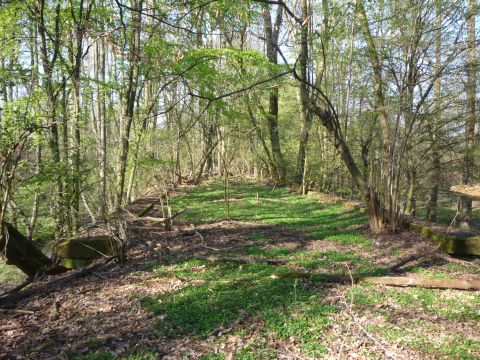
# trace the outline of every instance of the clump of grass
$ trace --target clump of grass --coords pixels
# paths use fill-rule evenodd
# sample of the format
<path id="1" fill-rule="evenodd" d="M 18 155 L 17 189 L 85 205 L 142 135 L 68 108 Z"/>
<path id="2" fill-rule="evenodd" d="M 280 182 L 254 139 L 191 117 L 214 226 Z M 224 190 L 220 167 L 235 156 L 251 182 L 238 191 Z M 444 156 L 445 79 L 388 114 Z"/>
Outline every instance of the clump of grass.
<path id="1" fill-rule="evenodd" d="M 478 310 L 480 307 L 480 295 L 475 293 L 469 296 L 461 295 L 450 297 L 443 290 L 418 288 L 400 289 L 384 289 L 368 285 L 363 285 L 354 287 L 350 290 L 348 295 L 353 298 L 354 303 L 359 305 L 370 306 L 378 304 L 396 304 L 414 311 L 421 311 L 430 314 L 440 316 L 449 320 L 457 321 L 470 320 L 476 320 L 480 319 L 480 314 Z"/>

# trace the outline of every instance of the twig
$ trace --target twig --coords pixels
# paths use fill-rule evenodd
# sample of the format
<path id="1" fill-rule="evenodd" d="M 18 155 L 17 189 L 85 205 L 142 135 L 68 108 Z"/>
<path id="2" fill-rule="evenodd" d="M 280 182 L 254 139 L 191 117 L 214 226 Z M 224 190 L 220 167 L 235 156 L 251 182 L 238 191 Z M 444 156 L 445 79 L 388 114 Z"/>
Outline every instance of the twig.
<path id="1" fill-rule="evenodd" d="M 155 199 L 155 201 L 154 201 L 145 208 L 139 212 L 137 216 L 139 217 L 143 217 L 145 215 L 154 208 L 154 207 L 159 201 L 159 199 Z"/>
<path id="2" fill-rule="evenodd" d="M 435 254 L 435 256 L 445 260 L 449 262 L 457 264 L 466 266 L 470 266 L 480 269 L 480 267 L 479 265 L 472 262 L 460 259 L 455 258 L 448 254 Z"/>
<path id="3" fill-rule="evenodd" d="M 353 324 L 357 326 L 367 337 L 383 350 L 387 358 L 398 358 L 398 355 L 394 352 L 389 350 L 378 340 L 366 330 L 363 326 L 358 320 L 352 308 L 353 306 L 353 294 L 352 294 L 349 306 L 346 301 L 343 302 L 349 315 L 351 319 Z M 349 289 L 353 288 L 355 281 L 347 264 L 348 272 L 350 276 L 351 281 L 351 285 Z M 344 297 L 345 300 L 345 296 Z"/>
<path id="4" fill-rule="evenodd" d="M 434 249 L 428 252 L 420 254 L 415 254 L 405 258 L 401 260 L 387 269 L 388 272 L 393 272 L 397 270 L 407 264 L 411 262 L 431 255 L 440 248 L 440 244 Z"/>
<path id="5" fill-rule="evenodd" d="M 35 314 L 35 312 L 31 310 L 19 309 L 8 309 L 0 308 L 0 312 L 5 313 L 13 313 L 26 314 L 30 315 Z"/>
<path id="6" fill-rule="evenodd" d="M 107 278 L 107 277 L 97 272 L 92 272 L 92 274 L 103 280 L 106 280 Z"/>
<path id="7" fill-rule="evenodd" d="M 199 237 L 201 239 L 201 243 L 198 245 L 200 246 L 207 249 L 214 251 L 222 251 L 229 250 L 232 248 L 230 247 L 221 249 L 208 246 L 204 244 L 204 237 L 196 230 L 194 230 L 195 235 Z"/>
<path id="8" fill-rule="evenodd" d="M 281 265 L 286 263 L 286 260 L 273 259 L 261 258 L 250 258 L 228 257 L 205 256 L 188 256 L 190 257 L 183 257 L 187 259 L 192 259 L 203 260 L 211 262 L 223 262 L 246 263 L 265 263 L 271 265 Z"/>

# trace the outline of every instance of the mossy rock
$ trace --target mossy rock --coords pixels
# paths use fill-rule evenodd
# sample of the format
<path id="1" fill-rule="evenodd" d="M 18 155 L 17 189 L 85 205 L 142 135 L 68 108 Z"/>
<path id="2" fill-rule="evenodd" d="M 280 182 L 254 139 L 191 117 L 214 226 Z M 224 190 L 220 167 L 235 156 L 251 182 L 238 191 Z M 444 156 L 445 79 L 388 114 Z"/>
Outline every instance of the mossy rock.
<path id="1" fill-rule="evenodd" d="M 458 254 L 475 255 L 480 256 L 480 236 L 474 236 L 464 239 L 450 238 L 446 238 L 442 244 L 442 248 L 447 252 L 451 254 Z"/>
<path id="2" fill-rule="evenodd" d="M 90 263 L 93 259 L 89 259 L 75 258 L 72 259 L 68 258 L 64 258 L 62 259 L 61 260 L 61 264 L 64 268 L 69 269 L 78 269 L 84 267 Z"/>
<path id="3" fill-rule="evenodd" d="M 60 243 L 56 247 L 55 252 L 58 257 L 62 259 L 92 259 L 99 258 L 103 256 L 110 256 L 115 254 L 118 249 L 117 245 L 111 237 L 107 235 L 98 235 L 98 236 L 75 238 L 66 240 Z"/>
<path id="4" fill-rule="evenodd" d="M 446 235 L 435 230 L 425 225 L 413 222 L 409 224 L 409 228 L 413 231 L 433 240 L 440 245 L 443 250 L 450 254 L 463 255 L 475 255 L 480 256 L 480 236 L 460 236 Z"/>

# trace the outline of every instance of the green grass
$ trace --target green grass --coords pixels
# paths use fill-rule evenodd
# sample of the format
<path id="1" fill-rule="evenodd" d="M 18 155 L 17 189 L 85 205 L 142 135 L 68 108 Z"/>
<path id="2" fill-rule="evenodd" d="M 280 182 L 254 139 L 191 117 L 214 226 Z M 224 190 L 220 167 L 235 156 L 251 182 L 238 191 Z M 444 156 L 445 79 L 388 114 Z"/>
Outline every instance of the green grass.
<path id="1" fill-rule="evenodd" d="M 336 307 L 324 302 L 319 290 L 311 287 L 304 280 L 271 278 L 272 273 L 290 272 L 288 266 L 274 266 L 262 264 L 248 264 L 240 266 L 226 263 L 212 263 L 196 260 L 190 260 L 168 265 L 153 266 L 148 269 L 159 276 L 176 277 L 185 280 L 196 280 L 195 285 L 184 287 L 172 293 L 145 297 L 141 301 L 142 306 L 158 317 L 157 331 L 160 336 L 190 336 L 202 339 L 222 329 L 234 328 L 238 332 L 253 322 L 260 324 L 261 334 L 254 342 L 250 342 L 235 353 L 235 359 L 257 359 L 260 353 L 263 359 L 276 358 L 276 351 L 269 346 L 267 338 L 271 337 L 285 341 L 295 338 L 304 354 L 316 358 L 322 357 L 326 352 L 328 328 L 331 324 L 331 314 L 338 311 Z M 365 222 L 365 217 L 357 212 L 348 211 L 340 205 L 323 205 L 312 199 L 291 194 L 285 189 L 270 189 L 265 187 L 259 188 L 259 201 L 256 196 L 257 187 L 242 183 L 232 182 L 230 218 L 242 221 L 255 221 L 265 224 L 284 226 L 300 232 L 312 239 L 328 239 L 332 241 L 369 246 L 371 242 L 349 228 Z M 285 259 L 291 265 L 320 270 L 335 270 L 334 263 L 353 262 L 367 266 L 367 260 L 351 251 L 343 253 L 332 251 L 303 251 L 271 245 L 268 235 L 252 231 L 249 237 L 255 244 L 245 248 L 241 254 Z M 227 209 L 221 182 L 215 181 L 204 187 L 196 188 L 172 200 L 174 210 L 186 207 L 192 209 L 184 215 L 184 219 L 195 224 L 227 219 Z M 205 354 L 204 359 L 222 359 L 223 354 Z"/>
<path id="2" fill-rule="evenodd" d="M 355 304 L 366 306 L 379 305 L 383 304 L 388 305 L 395 304 L 407 309 L 414 311 L 419 311 L 455 321 L 480 320 L 480 294 L 476 293 L 470 293 L 466 294 L 458 293 L 446 293 L 441 290 L 418 288 L 409 288 L 405 289 L 391 288 L 387 290 L 378 287 L 367 285 L 353 287 L 349 292 L 348 299 L 352 298 Z"/>
<path id="3" fill-rule="evenodd" d="M 443 325 L 437 325 L 436 321 L 429 321 L 422 319 L 422 314 L 426 314 L 433 319 L 441 319 L 458 323 L 471 322 L 476 323 L 480 318 L 480 295 L 476 293 L 450 293 L 439 290 L 418 288 L 398 289 L 394 288 L 384 289 L 367 285 L 353 287 L 346 296 L 358 306 L 369 309 L 378 316 L 384 316 L 386 324 L 368 326 L 369 330 L 379 335 L 388 342 L 400 343 L 406 347 L 417 350 L 429 355 L 433 355 L 437 358 L 476 359 L 480 351 L 480 340 L 459 337 L 446 330 Z M 412 319 L 397 326 L 398 315 L 392 314 L 390 309 L 401 309 L 402 314 L 409 313 Z"/>
<path id="4" fill-rule="evenodd" d="M 202 285 L 188 286 L 176 292 L 142 299 L 142 305 L 155 315 L 162 315 L 162 319 L 158 324 L 158 330 L 162 335 L 171 336 L 189 335 L 201 338 L 207 338 L 214 330 L 234 324 L 242 324 L 248 320 L 257 317 L 261 318 L 267 332 L 274 332 L 281 338 L 287 338 L 294 335 L 300 336 L 305 343 L 306 352 L 313 354 L 319 354 L 325 350 L 318 340 L 322 337 L 322 330 L 329 325 L 329 314 L 337 310 L 333 306 L 323 303 L 317 292 L 306 287 L 303 282 L 293 279 L 275 279 L 268 276 L 275 272 L 287 271 L 286 267 L 274 267 L 262 264 L 249 264 L 241 267 L 230 264 L 205 264 L 196 261 L 179 264 L 165 271 L 164 275 L 172 271 L 175 275 L 192 279 L 209 281 Z"/>
<path id="5" fill-rule="evenodd" d="M 257 188 L 250 184 L 242 182 L 231 182 L 230 195 L 230 219 L 245 221 L 256 221 L 266 224 L 279 225 L 294 229 L 306 229 L 310 237 L 320 239 L 329 237 L 333 240 L 348 243 L 369 242 L 347 228 L 364 223 L 367 219 L 356 211 L 348 211 L 341 205 L 321 204 L 317 201 L 308 197 L 293 195 L 286 189 L 280 188 L 273 190 L 264 186 L 258 189 L 259 198 L 257 202 Z M 187 207 L 192 209 L 182 217 L 192 223 L 202 223 L 227 219 L 227 205 L 224 199 L 224 192 L 221 182 L 213 181 L 208 185 L 190 190 L 185 194 L 172 199 L 175 210 Z M 260 234 L 252 233 L 252 239 L 261 241 L 266 239 Z M 337 234 L 344 231 L 344 234 Z"/>
<path id="6" fill-rule="evenodd" d="M 12 265 L 8 265 L 3 261 L 5 260 L 0 259 L 0 285 L 10 285 L 22 282 L 26 279 L 26 275 L 22 272 L 16 267 Z"/>
<path id="7" fill-rule="evenodd" d="M 232 181 L 230 192 L 230 219 L 269 225 L 288 228 L 292 232 L 309 240 L 326 239 L 331 246 L 308 249 L 304 247 L 276 245 L 274 233 L 253 231 L 246 236 L 250 244 L 234 254 L 226 253 L 218 255 L 266 257 L 287 260 L 287 265 L 213 263 L 200 260 L 185 260 L 164 264 L 150 264 L 145 270 L 158 277 L 180 280 L 181 287 L 172 292 L 146 296 L 138 299 L 142 307 L 156 317 L 155 334 L 160 337 L 180 338 L 185 337 L 221 344 L 227 343 L 230 336 L 238 337 L 242 343 L 234 349 L 233 359 L 245 360 L 278 358 L 278 343 L 293 344 L 303 355 L 315 359 L 325 357 L 329 344 L 336 341 L 330 333 L 336 315 L 341 309 L 325 299 L 331 289 L 321 286 L 329 277 L 343 274 L 347 268 L 358 274 L 385 275 L 385 270 L 371 261 L 366 250 L 373 248 L 371 241 L 353 229 L 366 221 L 365 216 L 337 204 L 323 204 L 311 198 L 294 195 L 283 189 L 272 190 L 266 187 L 258 189 L 252 184 Z M 354 311 L 364 311 L 384 319 L 383 323 L 368 325 L 368 330 L 387 342 L 397 342 L 420 353 L 433 354 L 437 357 L 469 359 L 480 352 L 480 343 L 477 339 L 463 338 L 442 328 L 427 317 L 457 322 L 475 322 L 480 320 L 480 295 L 476 293 L 450 292 L 418 288 L 398 289 L 363 284 L 351 287 L 346 293 L 346 299 L 353 302 Z M 181 218 L 195 224 L 227 220 L 227 207 L 221 181 L 214 181 L 172 199 L 174 211 L 186 207 L 191 208 Z M 418 275 L 437 278 L 450 278 L 452 272 L 466 270 L 463 266 L 447 264 L 434 268 L 412 268 Z M 319 272 L 308 279 L 276 278 L 270 275 L 289 272 L 291 268 Z M 223 360 L 231 357 L 219 350 L 205 353 L 201 360 Z M 396 325 L 399 310 L 410 314 L 412 320 L 402 325 Z M 114 359 L 110 353 L 99 353 L 82 359 Z M 144 355 L 132 354 L 124 359 L 150 359 L 147 351 Z M 96 345 L 96 339 L 91 339 L 92 345 Z M 375 359 L 379 354 L 369 354 Z"/>

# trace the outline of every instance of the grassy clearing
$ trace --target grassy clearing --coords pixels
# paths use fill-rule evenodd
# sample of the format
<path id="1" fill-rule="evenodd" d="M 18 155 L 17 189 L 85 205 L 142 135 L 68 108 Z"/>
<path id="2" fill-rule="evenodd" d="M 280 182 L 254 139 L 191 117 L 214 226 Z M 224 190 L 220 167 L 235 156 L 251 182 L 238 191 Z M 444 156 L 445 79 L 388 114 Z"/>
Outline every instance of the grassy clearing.
<path id="1" fill-rule="evenodd" d="M 385 358 L 380 348 L 354 349 L 355 342 L 370 342 L 361 331 L 354 333 L 344 301 L 351 301 L 351 311 L 368 322 L 364 325 L 369 333 L 387 347 L 407 349 L 421 359 L 432 355 L 436 358 L 476 359 L 480 357 L 479 323 L 480 295 L 472 292 L 393 288 L 364 284 L 352 286 L 326 285 L 324 279 L 344 273 L 347 268 L 358 274 L 384 275 L 385 269 L 373 260 L 382 256 L 398 256 L 403 252 L 393 248 L 390 253 L 383 253 L 354 228 L 366 221 L 366 217 L 341 205 L 321 203 L 311 198 L 299 196 L 282 189 L 257 188 L 251 184 L 232 182 L 230 212 L 231 219 L 264 225 L 253 228 L 251 232 L 229 228 L 229 234 L 242 240 L 245 247 L 214 255 L 266 257 L 287 260 L 287 265 L 214 263 L 198 260 L 177 260 L 173 262 L 150 264 L 141 271 L 165 284 L 176 284 L 172 288 L 149 295 L 139 296 L 134 290 L 127 295 L 155 318 L 154 337 L 198 344 L 203 351 L 202 360 L 227 359 L 275 359 L 293 349 L 305 358 L 318 359 L 332 354 L 331 350 L 339 347 L 339 341 L 350 341 L 351 349 L 338 358 L 348 357 L 350 351 L 370 359 Z M 216 181 L 172 199 L 174 211 L 186 207 L 192 208 L 182 218 L 198 225 L 227 219 L 227 210 L 221 181 Z M 472 271 L 461 264 L 438 263 L 414 267 L 412 271 L 420 276 L 447 278 Z M 98 353 L 70 358 L 89 360 L 108 360 L 119 358 L 106 350 L 102 340 L 92 337 L 85 346 Z M 153 359 L 159 356 L 154 349 L 137 350 L 121 358 L 133 360 Z M 320 273 L 307 279 L 271 277 L 292 270 L 313 271 Z M 229 226 L 223 224 L 213 226 L 219 235 Z"/>
<path id="2" fill-rule="evenodd" d="M 272 189 L 265 187 L 256 188 L 254 185 L 232 181 L 230 192 L 230 219 L 242 221 L 256 221 L 266 224 L 280 225 L 293 229 L 305 230 L 306 234 L 313 239 L 324 239 L 341 242 L 361 244 L 365 246 L 371 246 L 370 242 L 351 229 L 365 222 L 366 218 L 354 210 L 347 210 L 340 204 L 321 204 L 313 199 L 294 195 L 284 188 Z M 227 219 L 227 205 L 224 199 L 224 192 L 221 182 L 216 181 L 207 186 L 192 190 L 185 194 L 174 199 L 173 204 L 176 209 L 187 207 L 192 208 L 183 218 L 193 223 L 202 223 L 210 221 L 217 221 Z M 252 234 L 253 238 L 258 235 Z"/>
<path id="3" fill-rule="evenodd" d="M 173 293 L 143 298 L 140 304 L 158 317 L 158 336 L 191 336 L 202 340 L 217 335 L 219 344 L 226 341 L 222 331 L 227 331 L 244 338 L 244 344 L 234 352 L 234 359 L 276 359 L 277 353 L 271 342 L 293 340 L 305 356 L 320 358 L 326 354 L 328 345 L 334 340 L 329 333 L 333 315 L 342 309 L 323 300 L 325 294 L 314 285 L 320 278 L 307 282 L 296 279 L 271 279 L 270 274 L 288 271 L 289 266 L 333 272 L 347 263 L 358 272 L 382 273 L 383 269 L 376 266 L 355 251 L 355 246 L 370 250 L 371 241 L 352 229 L 366 220 L 362 215 L 338 205 L 325 205 L 308 198 L 293 195 L 282 189 L 257 188 L 248 184 L 234 183 L 231 192 L 230 214 L 232 219 L 278 225 L 301 231 L 309 239 L 325 239 L 335 243 L 352 244 L 350 250 L 297 250 L 269 245 L 270 240 L 266 234 L 252 232 L 249 238 L 256 243 L 244 249 L 242 254 L 289 260 L 288 266 L 214 264 L 201 261 L 185 261 L 165 266 L 154 266 L 150 270 L 158 276 L 173 277 L 192 283 Z M 462 359 L 478 353 L 478 341 L 474 339 L 462 339 L 451 334 L 445 337 L 435 325 L 426 320 L 422 324 L 415 320 L 402 328 L 388 323 L 396 318 L 391 310 L 401 308 L 412 313 L 444 318 L 449 321 L 477 321 L 479 316 L 480 297 L 475 294 L 458 293 L 456 297 L 449 297 L 439 290 L 414 289 L 388 289 L 365 285 L 351 287 L 347 295 L 359 311 L 375 312 L 384 317 L 385 324 L 369 327 L 374 334 L 387 341 L 393 341 L 421 352 L 431 352 L 447 357 L 458 353 Z M 189 207 L 193 210 L 186 214 L 187 220 L 195 224 L 226 219 L 227 210 L 221 183 L 215 182 L 206 187 L 195 189 L 173 200 L 175 208 Z M 419 268 L 414 270 L 425 275 L 436 277 L 448 277 L 449 275 Z M 224 353 L 206 353 L 201 359 L 225 359 Z M 424 333 L 439 336 L 413 336 L 416 331 L 428 325 L 429 329 Z M 252 323 L 256 324 L 253 337 L 249 327 Z M 451 269 L 458 272 L 465 269 Z"/>
<path id="4" fill-rule="evenodd" d="M 211 263 L 193 260 L 179 262 L 171 265 L 154 267 L 149 270 L 160 276 L 172 277 L 196 283 L 172 293 L 144 298 L 140 301 L 144 307 L 159 317 L 157 330 L 160 336 L 192 336 L 202 340 L 219 333 L 222 342 L 222 330 L 240 334 L 253 323 L 256 328 L 256 335 L 245 341 L 245 345 L 235 352 L 235 359 L 256 359 L 261 354 L 262 359 L 276 358 L 277 352 L 271 346 L 272 341 L 295 341 L 305 355 L 318 358 L 326 354 L 328 339 L 328 328 L 331 324 L 331 314 L 338 312 L 338 308 L 323 301 L 322 293 L 309 282 L 296 279 L 275 279 L 270 275 L 289 271 L 289 267 L 258 264 L 241 265 Z M 311 239 L 329 238 L 334 242 L 356 243 L 362 246 L 370 246 L 370 241 L 349 228 L 364 222 L 366 218 L 355 212 L 348 212 L 339 205 L 323 205 L 309 198 L 293 195 L 283 188 L 273 190 L 263 187 L 258 189 L 246 183 L 234 183 L 231 192 L 230 218 L 241 221 L 254 221 L 303 231 Z M 355 262 L 366 264 L 366 260 L 352 252 L 344 253 L 333 251 L 297 251 L 287 248 L 270 246 L 268 235 L 252 232 L 249 237 L 255 244 L 244 249 L 241 254 L 287 259 L 290 266 L 299 266 L 310 269 L 335 271 L 335 262 Z M 192 190 L 186 194 L 173 199 L 174 208 L 188 207 L 193 209 L 185 214 L 186 221 L 198 224 L 227 219 L 227 210 L 221 183 L 215 182 L 208 186 Z M 222 354 L 206 354 L 203 359 L 222 359 Z"/>
<path id="5" fill-rule="evenodd" d="M 193 336 L 204 340 L 220 329 L 232 329 L 241 335 L 247 323 L 258 323 L 255 333 L 234 355 L 234 359 L 257 359 L 275 359 L 278 353 L 271 345 L 273 339 L 287 342 L 293 337 L 304 355 L 319 359 L 326 354 L 328 345 L 334 340 L 329 333 L 333 314 L 341 311 L 338 307 L 323 301 L 324 293 L 310 283 L 292 279 L 271 279 L 269 274 L 287 271 L 288 267 L 253 264 L 242 266 L 227 264 L 212 264 L 199 261 L 186 261 L 167 266 L 160 266 L 150 269 L 159 276 L 173 277 L 196 282 L 173 293 L 141 299 L 142 305 L 158 317 L 159 336 Z M 282 189 L 257 188 L 248 184 L 234 183 L 231 192 L 230 214 L 232 219 L 284 226 L 301 231 L 310 239 L 325 239 L 335 243 L 351 244 L 354 248 L 344 251 L 324 251 L 320 250 L 298 251 L 286 248 L 269 246 L 268 235 L 253 232 L 250 237 L 256 244 L 244 249 L 243 254 L 287 259 L 290 266 L 334 272 L 345 263 L 360 272 L 381 274 L 383 270 L 355 251 L 355 245 L 370 250 L 371 241 L 352 229 L 366 220 L 364 216 L 337 205 L 321 204 L 309 198 L 293 195 Z M 396 317 L 390 310 L 402 308 L 412 313 L 444 318 L 448 321 L 478 321 L 480 298 L 477 294 L 460 293 L 454 298 L 439 290 L 415 289 L 388 289 L 365 285 L 353 286 L 347 294 L 359 311 L 381 312 L 387 324 L 370 328 L 376 335 L 387 341 L 394 341 L 422 353 L 435 352 L 440 358 L 457 354 L 462 358 L 471 358 L 480 351 L 477 339 L 462 339 L 451 334 L 445 337 L 441 330 L 427 320 L 422 326 L 416 320 L 402 327 L 389 326 L 388 322 Z M 226 218 L 227 210 L 221 183 L 213 183 L 204 188 L 195 189 L 173 200 L 176 208 L 188 207 L 193 210 L 185 215 L 188 221 L 199 224 L 208 221 L 218 221 Z M 449 275 L 419 268 L 417 272 L 437 277 Z M 203 355 L 203 359 L 224 359 L 222 352 Z M 426 324 L 430 326 L 425 336 L 412 336 Z M 220 331 L 219 343 L 224 341 Z M 374 358 L 380 354 L 370 354 Z"/>

